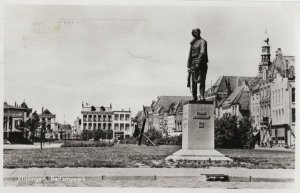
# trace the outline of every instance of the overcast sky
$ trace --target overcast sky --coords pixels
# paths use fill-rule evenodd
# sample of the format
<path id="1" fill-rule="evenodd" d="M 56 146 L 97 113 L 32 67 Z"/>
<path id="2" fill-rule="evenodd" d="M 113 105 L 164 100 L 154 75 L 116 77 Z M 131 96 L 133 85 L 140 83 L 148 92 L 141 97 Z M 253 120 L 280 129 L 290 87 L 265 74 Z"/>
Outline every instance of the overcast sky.
<path id="1" fill-rule="evenodd" d="M 157 96 L 168 95 L 191 95 L 186 87 L 186 81 L 187 71 L 186 66 L 189 48 L 189 43 L 192 39 L 191 30 L 196 27 L 201 28 L 203 38 L 207 40 L 209 61 L 207 79 L 207 87 L 216 81 L 219 76 L 226 75 L 255 76 L 258 71 L 261 47 L 266 29 L 270 40 L 272 59 L 278 46 L 282 49 L 284 55 L 295 55 L 295 10 L 289 4 L 269 4 L 269 6 L 242 6 L 210 7 L 199 6 L 195 7 L 183 6 L 71 6 L 9 6 L 5 7 L 4 50 L 4 100 L 13 105 L 16 100 L 19 104 L 25 99 L 28 105 L 40 113 L 42 107 L 47 108 L 57 115 L 57 120 L 63 122 L 65 114 L 66 122 L 71 123 L 80 115 L 82 101 L 99 106 L 108 106 L 111 102 L 114 110 L 126 109 L 131 108 L 134 116 L 141 109 L 143 105 L 149 105 Z"/>

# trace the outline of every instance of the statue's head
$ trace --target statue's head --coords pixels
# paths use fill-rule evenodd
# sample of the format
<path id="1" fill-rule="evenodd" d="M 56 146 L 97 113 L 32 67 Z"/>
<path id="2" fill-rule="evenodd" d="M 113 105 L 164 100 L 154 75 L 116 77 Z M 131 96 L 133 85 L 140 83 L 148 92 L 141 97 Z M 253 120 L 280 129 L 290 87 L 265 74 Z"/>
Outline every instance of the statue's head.
<path id="1" fill-rule="evenodd" d="M 201 33 L 201 30 L 198 28 L 196 28 L 192 30 L 192 34 L 194 38 L 199 38 Z"/>

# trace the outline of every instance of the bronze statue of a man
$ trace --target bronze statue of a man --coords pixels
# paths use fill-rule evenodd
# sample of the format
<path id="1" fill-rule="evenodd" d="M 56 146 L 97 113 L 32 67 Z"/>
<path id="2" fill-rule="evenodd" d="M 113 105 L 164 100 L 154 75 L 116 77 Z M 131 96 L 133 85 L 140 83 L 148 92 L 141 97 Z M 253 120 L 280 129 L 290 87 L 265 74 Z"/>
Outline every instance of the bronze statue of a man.
<path id="1" fill-rule="evenodd" d="M 190 49 L 188 61 L 187 65 L 188 69 L 188 82 L 187 87 L 191 87 L 190 82 L 192 82 L 192 94 L 195 101 L 197 101 L 197 84 L 200 83 L 199 89 L 200 93 L 200 101 L 204 101 L 205 99 L 204 95 L 205 89 L 205 84 L 207 71 L 208 67 L 207 65 L 208 61 L 207 48 L 207 42 L 200 36 L 201 32 L 199 28 L 197 28 L 192 30 L 192 35 L 194 38 L 190 43 Z"/>

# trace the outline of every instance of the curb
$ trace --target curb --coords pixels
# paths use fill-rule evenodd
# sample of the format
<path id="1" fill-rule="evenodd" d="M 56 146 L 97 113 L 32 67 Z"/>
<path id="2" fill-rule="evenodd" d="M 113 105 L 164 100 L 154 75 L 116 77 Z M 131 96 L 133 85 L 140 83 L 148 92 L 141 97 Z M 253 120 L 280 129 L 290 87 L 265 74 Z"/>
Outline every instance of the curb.
<path id="1" fill-rule="evenodd" d="M 99 180 L 123 180 L 127 181 L 134 180 L 152 180 L 150 181 L 159 180 L 165 180 L 186 179 L 193 179 L 198 180 L 203 182 L 207 181 L 207 175 L 209 174 L 202 174 L 198 176 L 159 176 L 153 175 L 145 176 L 116 176 L 112 175 L 92 176 L 84 176 L 84 178 L 95 178 L 99 178 Z M 254 177 L 254 178 L 250 176 L 248 177 L 243 177 L 229 176 L 229 181 L 227 182 L 294 182 L 294 178 L 264 178 Z M 30 177 L 32 178 L 49 180 L 53 176 L 33 176 L 35 177 Z M 7 180 L 21 180 L 17 177 L 5 177 L 2 179 Z M 63 177 L 63 176 L 60 178 L 75 178 L 73 179 L 79 178 L 83 178 L 82 176 L 69 176 Z M 44 180 L 39 180 L 42 181 Z"/>

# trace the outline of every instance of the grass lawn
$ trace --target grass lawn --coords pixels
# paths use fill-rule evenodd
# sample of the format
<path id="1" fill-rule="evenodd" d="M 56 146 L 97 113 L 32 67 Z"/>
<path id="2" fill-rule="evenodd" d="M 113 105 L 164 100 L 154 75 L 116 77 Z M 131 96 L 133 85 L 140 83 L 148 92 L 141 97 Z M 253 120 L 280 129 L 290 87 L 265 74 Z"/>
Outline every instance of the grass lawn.
<path id="1" fill-rule="evenodd" d="M 111 147 L 76 147 L 43 149 L 42 151 L 38 149 L 14 150 L 4 150 L 4 168 L 13 168 L 36 167 L 110 167 L 138 167 L 139 164 L 151 166 L 153 160 L 162 160 L 169 155 L 178 150 L 180 146 L 165 145 L 159 146 L 142 146 L 127 144 L 118 144 Z"/>
<path id="2" fill-rule="evenodd" d="M 179 146 L 172 145 L 150 146 L 142 146 L 127 144 L 118 144 L 111 147 L 76 147 L 43 149 L 43 150 L 36 149 L 4 150 L 4 168 L 15 168 L 38 167 L 54 167 L 58 168 L 63 167 L 138 167 L 142 166 L 151 167 L 208 167 L 212 166 L 233 167 L 262 168 L 294 168 L 295 158 L 295 154 L 292 152 L 284 152 L 260 150 L 228 149 L 224 149 L 218 150 L 235 161 L 231 163 L 200 161 L 191 161 L 165 162 L 164 158 L 182 148 Z"/>

